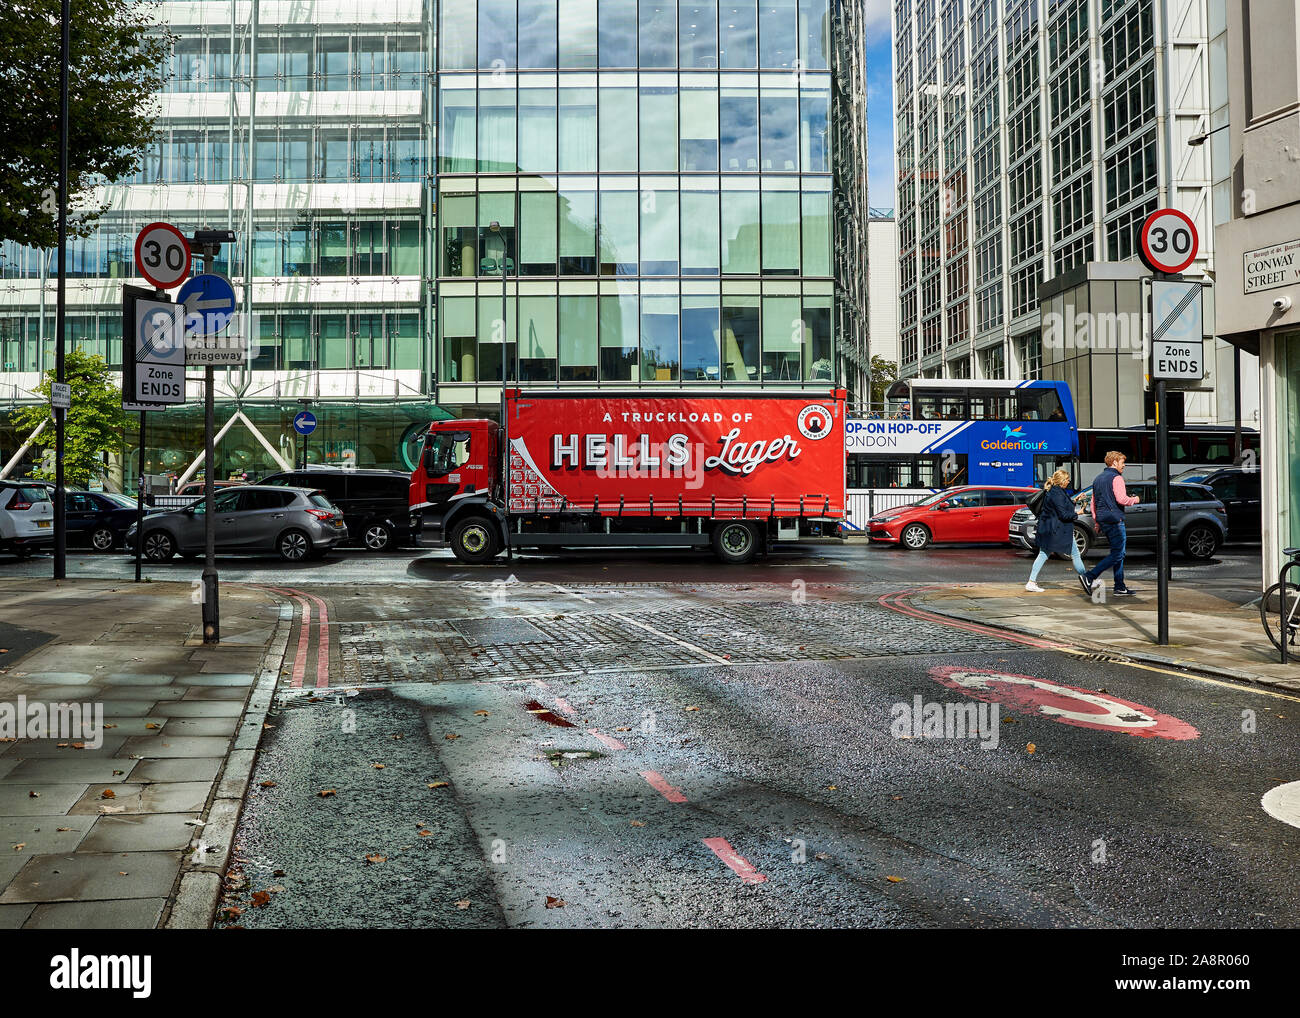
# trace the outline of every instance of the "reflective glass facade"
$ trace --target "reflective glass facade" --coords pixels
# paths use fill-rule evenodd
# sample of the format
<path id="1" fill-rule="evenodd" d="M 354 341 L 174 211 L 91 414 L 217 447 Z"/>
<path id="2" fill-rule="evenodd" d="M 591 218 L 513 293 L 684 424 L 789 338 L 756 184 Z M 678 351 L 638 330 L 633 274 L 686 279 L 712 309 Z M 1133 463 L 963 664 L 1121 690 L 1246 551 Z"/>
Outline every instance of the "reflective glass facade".
<path id="1" fill-rule="evenodd" d="M 530 383 L 824 385 L 844 376 L 838 361 L 845 347 L 856 353 L 859 330 L 838 343 L 835 234 L 837 142 L 832 104 L 837 42 L 848 39 L 843 5 L 797 0 L 763 3 L 653 3 L 628 0 L 481 0 L 444 6 L 439 26 L 438 231 L 439 399 L 484 403 L 487 386 L 515 378 Z M 850 133 L 865 149 L 861 122 Z"/>

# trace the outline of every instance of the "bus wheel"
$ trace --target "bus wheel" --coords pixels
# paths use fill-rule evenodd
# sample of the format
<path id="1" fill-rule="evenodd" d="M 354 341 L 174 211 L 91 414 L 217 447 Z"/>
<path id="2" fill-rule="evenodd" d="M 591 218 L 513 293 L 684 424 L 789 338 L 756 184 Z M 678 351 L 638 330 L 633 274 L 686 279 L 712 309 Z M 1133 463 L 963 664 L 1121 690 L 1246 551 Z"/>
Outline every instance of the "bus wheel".
<path id="1" fill-rule="evenodd" d="M 912 523 L 905 527 L 900 535 L 900 543 L 909 550 L 923 550 L 931 541 L 931 534 L 927 527 L 918 523 Z"/>
<path id="2" fill-rule="evenodd" d="M 450 534 L 449 543 L 456 557 L 465 563 L 476 564 L 486 562 L 495 557 L 501 549 L 495 525 L 489 520 L 480 516 L 471 516 L 455 523 Z"/>
<path id="3" fill-rule="evenodd" d="M 712 536 L 712 543 L 715 554 L 722 562 L 730 564 L 743 564 L 752 560 L 755 554 L 758 542 L 756 533 L 753 527 L 747 523 L 736 521 L 721 524 L 715 527 Z"/>

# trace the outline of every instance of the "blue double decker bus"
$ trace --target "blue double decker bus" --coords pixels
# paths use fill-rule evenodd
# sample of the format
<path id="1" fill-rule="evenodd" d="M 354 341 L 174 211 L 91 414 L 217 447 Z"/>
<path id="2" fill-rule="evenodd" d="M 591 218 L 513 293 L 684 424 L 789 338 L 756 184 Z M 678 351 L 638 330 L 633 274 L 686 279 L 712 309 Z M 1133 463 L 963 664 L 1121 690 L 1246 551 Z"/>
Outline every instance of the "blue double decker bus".
<path id="1" fill-rule="evenodd" d="M 1019 486 L 1041 485 L 1056 469 L 1070 469 L 1079 456 L 1079 436 L 1071 393 L 1066 383 L 1054 381 L 985 381 L 912 378 L 894 383 L 886 393 L 886 405 L 846 421 L 846 470 L 850 501 L 861 501 L 864 513 L 911 501 L 937 490 L 963 484 Z"/>

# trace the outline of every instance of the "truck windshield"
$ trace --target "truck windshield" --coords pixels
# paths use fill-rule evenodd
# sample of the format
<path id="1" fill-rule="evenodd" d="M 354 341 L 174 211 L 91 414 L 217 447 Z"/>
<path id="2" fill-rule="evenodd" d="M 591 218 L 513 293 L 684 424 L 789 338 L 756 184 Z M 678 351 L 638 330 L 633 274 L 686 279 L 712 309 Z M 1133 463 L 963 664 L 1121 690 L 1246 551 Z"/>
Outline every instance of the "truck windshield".
<path id="1" fill-rule="evenodd" d="M 425 456 L 426 473 L 431 477 L 443 477 L 468 461 L 470 436 L 469 432 L 440 432 L 430 436 L 426 445 Z"/>

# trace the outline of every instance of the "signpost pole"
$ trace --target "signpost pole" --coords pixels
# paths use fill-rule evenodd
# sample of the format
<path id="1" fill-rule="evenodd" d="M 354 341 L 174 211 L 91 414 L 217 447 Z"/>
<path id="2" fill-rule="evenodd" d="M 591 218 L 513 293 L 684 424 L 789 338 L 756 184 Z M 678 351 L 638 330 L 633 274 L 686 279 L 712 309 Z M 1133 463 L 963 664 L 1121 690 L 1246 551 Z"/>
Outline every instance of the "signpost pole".
<path id="1" fill-rule="evenodd" d="M 1157 452 L 1157 485 L 1158 541 L 1157 545 L 1158 599 L 1158 646 L 1168 646 L 1169 637 L 1170 509 L 1169 471 L 1169 443 L 1167 409 L 1167 382 L 1162 378 L 1155 381 L 1156 436 Z"/>
<path id="2" fill-rule="evenodd" d="M 205 561 L 202 575 L 202 584 L 204 593 L 202 606 L 203 640 L 204 644 L 218 644 L 220 639 L 219 626 L 218 579 L 215 563 L 214 498 L 214 470 L 215 466 L 214 443 L 215 418 L 214 397 L 214 367 L 207 364 L 205 371 Z"/>
<path id="3" fill-rule="evenodd" d="M 138 479 L 135 548 L 135 582 L 139 583 L 142 579 L 143 526 L 145 501 L 145 468 L 146 426 L 147 414 L 143 409 L 140 413 L 138 456 Z"/>
<path id="4" fill-rule="evenodd" d="M 55 348 L 57 383 L 65 383 L 65 350 L 67 237 L 69 153 L 70 0 L 63 0 L 61 8 L 60 103 L 58 214 L 58 259 Z M 66 579 L 66 537 L 65 472 L 64 462 L 66 410 L 57 407 L 54 411 L 56 426 L 53 579 Z"/>

